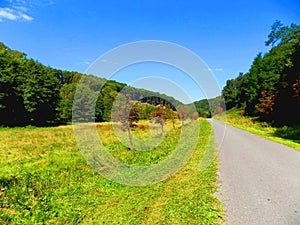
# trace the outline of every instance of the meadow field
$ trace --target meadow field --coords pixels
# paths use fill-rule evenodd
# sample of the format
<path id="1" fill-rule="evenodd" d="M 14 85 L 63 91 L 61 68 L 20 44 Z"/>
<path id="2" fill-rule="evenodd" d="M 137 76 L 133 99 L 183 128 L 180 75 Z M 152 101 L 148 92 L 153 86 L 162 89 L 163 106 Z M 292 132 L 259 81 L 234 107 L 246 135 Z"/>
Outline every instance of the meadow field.
<path id="1" fill-rule="evenodd" d="M 198 169 L 208 144 L 215 150 L 215 145 L 211 142 L 212 132 L 212 126 L 205 120 L 200 120 L 200 136 L 195 150 L 189 162 L 177 173 L 170 178 L 156 184 L 144 186 L 126 186 L 106 179 L 94 171 L 87 163 L 77 146 L 72 125 L 44 128 L 29 127 L 21 128 L 0 128 L 0 224 L 118 224 L 221 224 L 224 219 L 221 202 L 214 195 L 218 188 L 217 171 L 218 163 L 216 159 L 203 170 Z M 113 156 L 126 163 L 134 165 L 147 165 L 156 163 L 170 155 L 176 146 L 180 135 L 179 122 L 174 129 L 169 123 L 164 138 L 158 147 L 151 151 L 131 151 L 118 140 L 114 134 L 111 123 L 98 123 L 97 128 L 98 134 L 106 148 Z M 134 127 L 133 134 L 142 138 L 150 134 L 146 124 Z"/>

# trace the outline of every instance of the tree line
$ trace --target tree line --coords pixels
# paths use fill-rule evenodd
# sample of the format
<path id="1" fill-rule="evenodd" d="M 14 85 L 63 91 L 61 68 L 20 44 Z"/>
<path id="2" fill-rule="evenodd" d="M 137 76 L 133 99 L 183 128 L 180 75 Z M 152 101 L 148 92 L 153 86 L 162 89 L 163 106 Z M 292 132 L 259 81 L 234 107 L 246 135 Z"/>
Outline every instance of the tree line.
<path id="1" fill-rule="evenodd" d="M 221 96 L 219 96 L 214 98 L 208 99 L 203 99 L 192 103 L 195 107 L 200 116 L 205 118 L 209 118 L 216 114 L 218 114 L 224 112 L 226 109 L 225 103 L 223 97 Z"/>
<path id="2" fill-rule="evenodd" d="M 144 119 L 149 118 L 149 115 L 155 111 L 155 106 L 161 104 L 173 110 L 177 107 L 183 104 L 179 101 L 167 95 L 142 89 L 134 88 L 118 82 L 76 72 L 66 71 L 48 67 L 32 59 L 27 58 L 26 54 L 9 48 L 0 42 L 0 126 L 25 126 L 29 125 L 40 126 L 50 126 L 68 123 L 72 121 L 73 111 L 79 108 L 76 121 L 111 121 L 111 111 L 115 98 L 120 94 L 125 95 L 129 94 L 131 98 L 147 104 L 139 104 L 139 118 Z M 79 85 L 82 92 L 74 103 L 74 97 Z"/>
<path id="3" fill-rule="evenodd" d="M 300 124 L 300 118 L 299 114 L 300 110 L 300 26 L 295 24 L 288 26 L 284 26 L 277 20 L 272 26 L 271 31 L 265 44 L 272 47 L 268 52 L 264 54 L 260 53 L 256 56 L 249 71 L 246 74 L 240 73 L 238 77 L 227 81 L 226 86 L 222 89 L 222 94 L 225 99 L 227 109 L 235 107 L 240 109 L 241 114 L 256 117 L 260 120 L 271 123 L 276 126 Z"/>
<path id="4" fill-rule="evenodd" d="M 120 122 L 122 130 L 127 132 L 129 140 L 129 149 L 133 151 L 133 144 L 131 130 L 136 124 L 141 119 L 151 119 L 155 123 L 159 124 L 161 128 L 161 135 L 165 134 L 165 128 L 167 120 L 171 121 L 173 125 L 173 129 L 175 129 L 175 122 L 179 120 L 181 121 L 181 125 L 183 126 L 185 121 L 189 118 L 192 120 L 197 120 L 199 116 L 195 109 L 196 108 L 189 107 L 185 105 L 182 105 L 175 111 L 171 108 L 161 103 L 155 106 L 150 104 L 132 100 L 131 94 L 126 94 L 117 99 L 116 102 L 117 104 L 113 107 L 112 112 L 112 122 Z"/>

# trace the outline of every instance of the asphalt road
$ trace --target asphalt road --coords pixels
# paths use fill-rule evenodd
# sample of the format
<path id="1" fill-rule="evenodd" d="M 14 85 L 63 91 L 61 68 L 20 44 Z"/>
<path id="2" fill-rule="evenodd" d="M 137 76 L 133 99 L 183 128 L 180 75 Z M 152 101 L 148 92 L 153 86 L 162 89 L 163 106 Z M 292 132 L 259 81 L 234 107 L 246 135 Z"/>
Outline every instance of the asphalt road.
<path id="1" fill-rule="evenodd" d="M 219 160 L 219 178 L 221 181 L 218 196 L 223 203 L 226 211 L 227 221 L 225 224 L 238 225 L 250 225 L 254 224 L 261 225 L 271 225 L 275 224 L 282 225 L 288 224 L 295 225 L 300 225 L 300 152 L 280 144 L 270 141 L 236 128 L 227 125 L 223 134 L 225 124 L 210 120 L 214 128 L 215 136 L 218 148 Z"/>

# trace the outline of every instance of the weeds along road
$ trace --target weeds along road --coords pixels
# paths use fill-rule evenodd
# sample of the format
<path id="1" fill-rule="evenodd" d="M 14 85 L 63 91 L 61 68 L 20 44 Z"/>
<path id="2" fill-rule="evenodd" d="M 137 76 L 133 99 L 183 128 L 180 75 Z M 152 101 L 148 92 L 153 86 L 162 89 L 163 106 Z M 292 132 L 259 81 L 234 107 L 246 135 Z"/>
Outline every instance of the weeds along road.
<path id="1" fill-rule="evenodd" d="M 296 225 L 300 225 L 300 152 L 280 144 L 267 140 L 231 126 L 226 125 L 225 134 L 223 139 L 223 130 L 225 125 L 214 120 L 209 120 L 213 126 L 218 149 L 219 159 L 219 177 L 221 181 L 218 197 L 223 201 L 226 212 L 227 220 L 226 224 L 237 225 L 250 225 L 254 224 L 261 225 L 271 225 L 275 224 L 282 225 L 289 224 Z"/>

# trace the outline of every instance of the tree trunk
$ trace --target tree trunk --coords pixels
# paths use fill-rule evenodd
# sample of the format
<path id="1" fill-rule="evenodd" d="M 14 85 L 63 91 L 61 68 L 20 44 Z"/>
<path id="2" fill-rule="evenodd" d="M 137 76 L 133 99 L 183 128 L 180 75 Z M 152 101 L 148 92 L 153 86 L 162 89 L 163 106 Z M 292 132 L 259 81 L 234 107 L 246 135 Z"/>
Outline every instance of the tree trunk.
<path id="1" fill-rule="evenodd" d="M 129 140 L 129 146 L 130 150 L 131 150 L 135 149 L 133 147 L 132 136 L 130 131 L 130 127 L 127 128 Z"/>
<path id="2" fill-rule="evenodd" d="M 161 125 L 161 137 L 164 133 L 165 127 L 163 122 Z"/>

